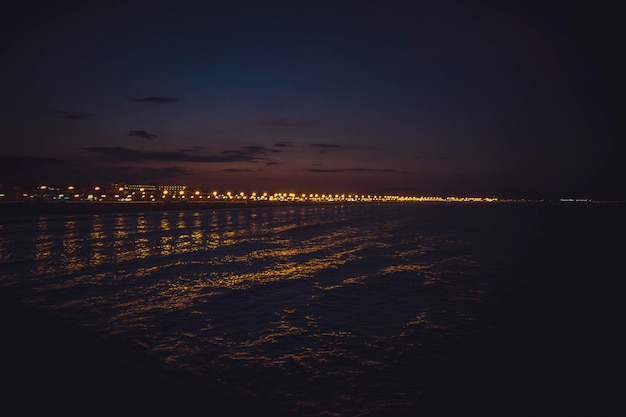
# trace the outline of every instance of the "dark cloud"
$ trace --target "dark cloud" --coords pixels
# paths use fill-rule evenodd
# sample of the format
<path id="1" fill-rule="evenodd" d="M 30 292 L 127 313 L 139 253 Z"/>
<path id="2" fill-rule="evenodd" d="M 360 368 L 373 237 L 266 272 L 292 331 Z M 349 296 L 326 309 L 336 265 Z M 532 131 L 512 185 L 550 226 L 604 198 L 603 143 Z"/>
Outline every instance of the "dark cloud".
<path id="1" fill-rule="evenodd" d="M 270 161 L 265 164 L 269 166 L 271 165 L 275 165 L 279 164 L 278 162 L 274 161 Z"/>
<path id="2" fill-rule="evenodd" d="M 275 147 L 288 147 L 293 146 L 293 142 L 289 141 L 280 141 L 282 142 L 278 142 L 273 145 Z"/>
<path id="3" fill-rule="evenodd" d="M 340 148 L 343 146 L 334 144 L 319 143 L 315 143 L 317 144 L 313 144 L 310 146 L 316 147 L 328 149 Z"/>
<path id="4" fill-rule="evenodd" d="M 230 169 L 225 169 L 221 171 L 224 172 L 234 172 L 238 173 L 247 172 L 257 172 L 257 170 L 246 169 L 228 168 Z"/>
<path id="5" fill-rule="evenodd" d="M 150 133 L 144 130 L 132 130 L 127 133 L 131 136 L 137 136 L 145 139 L 150 140 L 157 138 L 158 136 L 155 134 Z"/>
<path id="6" fill-rule="evenodd" d="M 224 154 L 247 155 L 263 155 L 267 153 L 267 151 L 264 146 L 256 145 L 249 145 L 245 146 L 241 149 L 229 150 L 223 151 Z"/>
<path id="7" fill-rule="evenodd" d="M 317 144 L 312 144 L 311 146 L 319 148 L 319 153 L 324 153 L 341 149 L 342 147 L 341 145 L 322 143 L 315 143 Z"/>
<path id="8" fill-rule="evenodd" d="M 360 168 L 338 169 L 322 169 L 310 168 L 306 171 L 314 173 L 333 173 L 356 172 L 367 172 L 390 173 L 399 173 L 406 174 L 406 171 L 400 171 L 393 169 L 380 169 Z"/>
<path id="9" fill-rule="evenodd" d="M 186 150 L 178 151 L 160 151 L 146 152 L 124 147 L 117 147 L 96 146 L 92 147 L 82 148 L 87 151 L 99 154 L 104 157 L 112 160 L 144 162 L 152 161 L 161 162 L 188 162 L 211 163 L 242 162 L 256 162 L 262 158 L 256 157 L 254 153 L 237 152 L 233 151 L 227 155 L 214 155 L 198 156 L 188 154 Z"/>
<path id="10" fill-rule="evenodd" d="M 64 117 L 62 118 L 69 119 L 82 119 L 92 117 L 96 116 L 94 114 L 86 113 L 76 113 L 65 111 L 58 111 L 56 112 Z"/>
<path id="11" fill-rule="evenodd" d="M 148 97 L 140 98 L 130 98 L 131 101 L 149 103 L 174 103 L 178 101 L 178 98 L 169 97 L 153 96 L 146 96 Z"/>
<path id="12" fill-rule="evenodd" d="M 289 141 L 283 141 L 272 144 L 273 148 L 269 150 L 272 153 L 278 153 L 282 152 L 282 148 L 290 147 L 293 146 L 293 142 Z"/>
<path id="13" fill-rule="evenodd" d="M 262 119 L 256 122 L 257 126 L 264 127 L 279 128 L 283 128 L 304 127 L 309 126 L 309 124 L 303 122 L 286 119 L 282 118 L 276 119 Z"/>

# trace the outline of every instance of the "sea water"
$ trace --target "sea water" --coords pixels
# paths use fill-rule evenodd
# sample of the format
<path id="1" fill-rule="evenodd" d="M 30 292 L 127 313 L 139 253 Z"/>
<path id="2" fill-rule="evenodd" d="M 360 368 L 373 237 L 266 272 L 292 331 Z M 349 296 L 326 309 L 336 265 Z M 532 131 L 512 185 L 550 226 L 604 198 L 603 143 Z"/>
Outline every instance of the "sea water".
<path id="1" fill-rule="evenodd" d="M 608 245 L 610 233 L 622 225 L 623 206 L 522 203 L 427 203 L 393 204 L 315 205 L 70 215 L 11 216 L 0 219 L 0 289 L 37 306 L 57 312 L 78 323 L 143 346 L 147 353 L 174 367 L 240 387 L 303 416 L 398 415 L 424 409 L 435 416 L 445 400 L 444 390 L 476 405 L 494 400 L 477 386 L 503 393 L 518 389 L 531 380 L 539 389 L 528 393 L 547 396 L 556 389 L 544 381 L 551 377 L 562 386 L 570 368 L 564 362 L 583 350 L 570 350 L 575 326 L 600 318 L 597 287 L 607 282 L 623 246 Z"/>

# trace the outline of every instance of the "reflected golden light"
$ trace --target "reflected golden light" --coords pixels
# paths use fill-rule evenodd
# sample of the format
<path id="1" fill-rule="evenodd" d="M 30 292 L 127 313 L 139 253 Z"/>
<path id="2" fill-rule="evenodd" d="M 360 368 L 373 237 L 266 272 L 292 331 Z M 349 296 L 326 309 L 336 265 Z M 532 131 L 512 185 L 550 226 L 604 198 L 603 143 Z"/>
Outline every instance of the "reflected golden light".
<path id="1" fill-rule="evenodd" d="M 180 212 L 179 217 L 177 223 L 177 228 L 180 229 L 184 229 L 186 228 L 185 221 L 184 213 Z"/>
<path id="2" fill-rule="evenodd" d="M 151 255 L 151 246 L 149 241 L 147 237 L 139 237 L 134 240 L 135 252 L 135 258 L 145 258 Z M 139 233 L 146 233 L 145 226 L 145 221 L 143 222 L 138 222 L 138 228 Z"/>
<path id="3" fill-rule="evenodd" d="M 107 237 L 104 231 L 104 225 L 97 216 L 97 221 L 93 222 L 92 226 L 92 230 L 89 236 L 92 243 L 90 254 L 89 263 L 91 265 L 98 265 L 103 264 L 107 262 L 108 258 L 106 254 L 106 248 L 103 242 Z"/>
<path id="4" fill-rule="evenodd" d="M 428 325 L 429 323 L 427 319 L 427 317 L 426 312 L 420 312 L 415 318 L 410 321 L 406 323 L 404 327 L 420 325 Z"/>
<path id="5" fill-rule="evenodd" d="M 160 255 L 165 256 L 170 255 L 172 252 L 172 248 L 171 241 L 174 239 L 170 236 L 162 236 L 160 240 L 161 244 L 160 246 L 161 248 Z"/>
<path id="6" fill-rule="evenodd" d="M 68 271 L 74 271 L 82 268 L 86 265 L 81 261 L 77 255 L 78 250 L 81 249 L 80 240 L 77 236 L 76 231 L 76 222 L 72 220 L 67 220 L 64 225 L 65 234 L 63 235 L 62 240 L 63 251 L 61 255 L 64 269 Z"/>

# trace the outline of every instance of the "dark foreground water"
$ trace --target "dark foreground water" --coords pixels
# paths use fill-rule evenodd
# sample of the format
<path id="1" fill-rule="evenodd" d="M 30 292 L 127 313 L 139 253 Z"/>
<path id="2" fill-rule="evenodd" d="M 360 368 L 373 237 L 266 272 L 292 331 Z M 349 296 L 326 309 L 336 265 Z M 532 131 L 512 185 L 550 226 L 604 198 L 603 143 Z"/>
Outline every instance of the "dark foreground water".
<path id="1" fill-rule="evenodd" d="M 302 206 L 130 213 L 18 216 L 0 218 L 0 289 L 41 308 L 54 310 L 79 323 L 144 346 L 149 354 L 168 364 L 245 389 L 301 416 L 497 415 L 614 415 L 617 342 L 620 331 L 617 288 L 623 279 L 624 206 L 619 204 L 434 204 Z"/>

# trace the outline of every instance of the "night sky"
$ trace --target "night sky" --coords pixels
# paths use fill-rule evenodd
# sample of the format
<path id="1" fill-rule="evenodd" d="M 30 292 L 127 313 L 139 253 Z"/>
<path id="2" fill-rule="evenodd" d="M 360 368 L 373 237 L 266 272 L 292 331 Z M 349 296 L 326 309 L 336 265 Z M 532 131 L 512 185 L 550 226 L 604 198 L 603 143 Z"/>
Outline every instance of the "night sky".
<path id="1" fill-rule="evenodd" d="M 0 184 L 54 184 L 109 182 L 184 184 L 215 190 L 494 196 L 505 197 L 564 197 L 625 198 L 624 173 L 623 99 L 618 93 L 623 32 L 618 12 L 596 1 L 577 6 L 571 2 L 361 1 L 182 1 L 18 2 L 2 9 L 2 61 L 0 123 Z"/>

